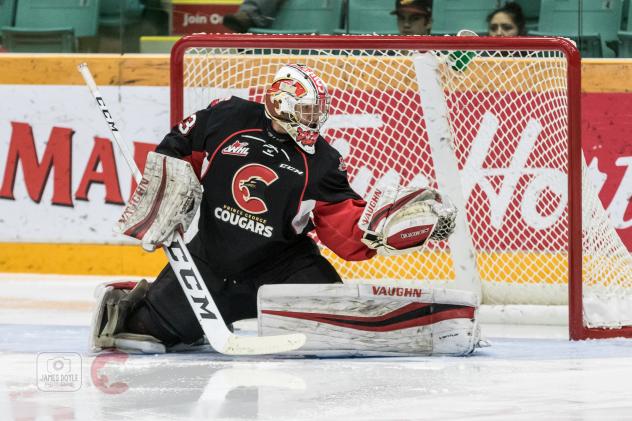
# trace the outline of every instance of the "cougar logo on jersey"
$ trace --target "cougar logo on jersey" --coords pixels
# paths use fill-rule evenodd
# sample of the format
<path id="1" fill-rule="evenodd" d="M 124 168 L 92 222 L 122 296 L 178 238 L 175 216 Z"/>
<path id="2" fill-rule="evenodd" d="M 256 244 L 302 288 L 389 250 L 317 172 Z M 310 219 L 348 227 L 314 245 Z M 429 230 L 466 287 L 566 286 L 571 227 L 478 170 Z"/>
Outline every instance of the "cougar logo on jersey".
<path id="1" fill-rule="evenodd" d="M 237 140 L 230 145 L 222 149 L 221 153 L 225 155 L 241 156 L 244 157 L 248 155 L 249 151 L 248 142 L 241 142 Z"/>
<path id="2" fill-rule="evenodd" d="M 265 188 L 271 184 L 279 178 L 276 172 L 265 166 L 258 164 L 249 164 L 242 167 L 235 173 L 232 183 L 232 193 L 235 203 L 243 210 L 252 214 L 261 214 L 267 212 L 268 209 L 263 198 L 265 195 Z"/>

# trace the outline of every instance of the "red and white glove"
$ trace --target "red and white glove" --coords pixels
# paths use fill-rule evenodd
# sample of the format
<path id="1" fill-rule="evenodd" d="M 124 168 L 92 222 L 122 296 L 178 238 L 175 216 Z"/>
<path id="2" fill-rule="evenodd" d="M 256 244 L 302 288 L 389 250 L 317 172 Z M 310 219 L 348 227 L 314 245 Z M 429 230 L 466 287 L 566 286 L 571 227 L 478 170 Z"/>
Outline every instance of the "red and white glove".
<path id="1" fill-rule="evenodd" d="M 379 255 L 394 255 L 410 253 L 422 249 L 429 240 L 439 241 L 447 239 L 454 230 L 457 211 L 447 197 L 442 197 L 436 190 L 428 188 L 401 188 L 397 186 L 390 186 L 385 188 L 375 187 L 357 226 L 365 232 L 362 240 L 369 248 L 376 249 Z"/>

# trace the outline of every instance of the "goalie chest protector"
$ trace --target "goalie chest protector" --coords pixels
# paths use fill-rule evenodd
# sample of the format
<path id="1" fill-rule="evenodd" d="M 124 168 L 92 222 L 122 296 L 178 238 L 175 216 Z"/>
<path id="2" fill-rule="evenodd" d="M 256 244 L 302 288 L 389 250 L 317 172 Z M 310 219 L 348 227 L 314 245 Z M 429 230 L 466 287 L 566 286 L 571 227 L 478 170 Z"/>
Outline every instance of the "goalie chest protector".
<path id="1" fill-rule="evenodd" d="M 317 142 L 315 153 L 311 155 L 302 151 L 288 135 L 280 135 L 274 132 L 261 104 L 234 97 L 227 100 L 215 102 L 206 109 L 198 112 L 173 128 L 157 148 L 157 152 L 172 156 L 188 158 L 199 172 L 204 190 L 204 197 L 200 212 L 198 242 L 207 260 L 225 274 L 233 274 L 279 254 L 281 250 L 289 249 L 313 228 L 308 217 L 317 202 L 338 202 L 348 199 L 361 199 L 348 185 L 346 169 L 340 155 L 320 136 Z"/>

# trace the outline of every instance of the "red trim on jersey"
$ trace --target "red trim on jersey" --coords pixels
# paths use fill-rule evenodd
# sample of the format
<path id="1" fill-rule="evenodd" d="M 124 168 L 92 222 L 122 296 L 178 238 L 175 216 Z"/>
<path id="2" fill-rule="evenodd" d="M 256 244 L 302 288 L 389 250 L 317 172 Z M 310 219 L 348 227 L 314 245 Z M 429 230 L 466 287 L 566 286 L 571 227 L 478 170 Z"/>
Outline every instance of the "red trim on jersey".
<path id="1" fill-rule="evenodd" d="M 366 201 L 359 199 L 349 199 L 335 203 L 331 203 L 318 201 L 313 211 L 313 219 L 318 237 L 324 244 L 340 257 L 346 260 L 351 261 L 367 260 L 376 255 L 376 251 L 367 247 L 361 240 L 364 234 L 357 224 L 361 216 L 366 205 Z"/>
<path id="2" fill-rule="evenodd" d="M 214 151 L 208 160 L 208 165 L 204 174 L 202 175 L 201 180 L 203 180 L 210 169 L 213 160 L 217 153 L 227 141 L 238 135 L 243 133 L 254 132 L 263 132 L 263 129 L 257 128 L 252 129 L 246 129 L 235 132 L 226 137 L 225 139 L 220 142 L 218 147 Z"/>
<path id="3" fill-rule="evenodd" d="M 298 312 L 273 310 L 262 310 L 262 314 L 267 314 L 298 319 L 309 320 L 320 323 L 338 326 L 356 330 L 379 332 L 386 332 L 428 325 L 447 320 L 463 318 L 468 319 L 474 319 L 475 308 L 468 306 L 419 303 L 411 303 L 381 316 L 354 316 L 334 314 Z"/>
<path id="4" fill-rule="evenodd" d="M 202 168 L 204 160 L 206 157 L 206 151 L 193 151 L 191 155 L 181 158 L 190 163 L 197 177 L 200 182 L 202 179 Z"/>

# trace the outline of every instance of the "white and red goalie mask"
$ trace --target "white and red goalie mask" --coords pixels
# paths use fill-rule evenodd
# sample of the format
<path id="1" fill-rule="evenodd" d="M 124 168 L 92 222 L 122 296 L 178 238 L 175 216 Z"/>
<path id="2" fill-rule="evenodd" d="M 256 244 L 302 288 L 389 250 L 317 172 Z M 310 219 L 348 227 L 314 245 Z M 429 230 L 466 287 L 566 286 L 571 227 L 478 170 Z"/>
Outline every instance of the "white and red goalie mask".
<path id="1" fill-rule="evenodd" d="M 267 90 L 265 96 L 265 110 L 267 117 L 277 122 L 297 143 L 302 150 L 313 155 L 315 149 L 315 145 L 321 128 L 327 119 L 330 103 L 330 99 L 325 83 L 309 67 L 299 64 L 290 64 L 282 67 L 276 74 L 272 83 Z"/>

